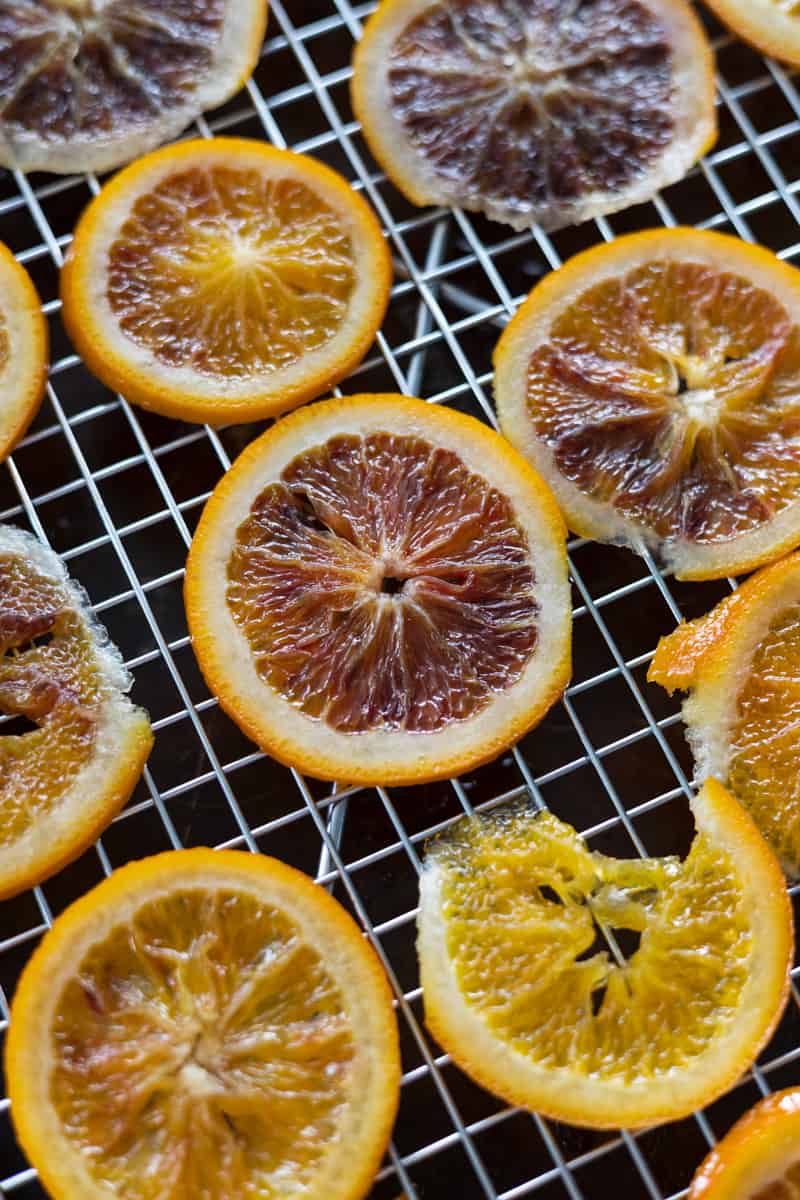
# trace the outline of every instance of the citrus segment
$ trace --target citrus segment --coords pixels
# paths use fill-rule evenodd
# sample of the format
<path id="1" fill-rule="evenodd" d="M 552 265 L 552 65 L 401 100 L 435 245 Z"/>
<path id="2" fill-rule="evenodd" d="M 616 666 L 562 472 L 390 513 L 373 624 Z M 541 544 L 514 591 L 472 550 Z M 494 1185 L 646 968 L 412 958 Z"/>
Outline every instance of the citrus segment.
<path id="1" fill-rule="evenodd" d="M 6 457 L 26 431 L 38 409 L 46 387 L 48 360 L 48 330 L 37 292 L 28 274 L 4 244 L 0 243 L 0 460 Z"/>
<path id="2" fill-rule="evenodd" d="M 691 692 L 682 709 L 699 779 L 712 774 L 727 781 L 727 786 L 748 810 L 791 877 L 800 873 L 800 787 L 796 767 L 798 747 L 798 699 L 800 692 L 800 557 L 796 554 L 756 574 L 707 616 L 682 626 L 660 643 L 647 677 L 672 691 L 678 688 Z"/>
<path id="3" fill-rule="evenodd" d="M 520 229 L 538 221 L 544 228 L 555 228 L 641 201 L 682 175 L 716 138 L 712 54 L 696 18 L 682 0 L 594 0 L 581 4 L 527 0 L 511 5 L 495 0 L 384 0 L 365 30 L 354 57 L 353 104 L 373 153 L 401 191 L 416 203 L 445 203 L 478 210 Z"/>
<path id="4" fill-rule="evenodd" d="M 220 1198 L 304 1196 L 329 1200 L 356 1200 L 367 1192 L 386 1144 L 399 1097 L 399 1057 L 391 994 L 377 960 L 341 907 L 309 879 L 273 860 L 239 853 L 202 850 L 168 853 L 123 869 L 72 907 L 55 924 L 26 969 L 14 1001 L 6 1060 L 14 1123 L 21 1142 L 55 1200 L 115 1196 L 133 1200 L 184 1200 L 203 1194 Z"/>
<path id="5" fill-rule="evenodd" d="M 68 173 L 108 170 L 130 160 L 178 134 L 205 109 L 220 105 L 240 88 L 256 64 L 266 25 L 267 0 L 26 0 L 25 4 L 6 0 L 0 3 L 0 78 L 4 87 L 0 112 L 0 162 L 7 167 Z"/>
<path id="6" fill-rule="evenodd" d="M 495 355 L 497 404 L 504 433 L 547 475 L 573 529 L 585 536 L 658 549 L 680 578 L 715 577 L 757 566 L 800 541 L 800 465 L 795 448 L 800 419 L 800 274 L 767 252 L 722 235 L 679 229 L 636 234 L 579 255 L 536 287 L 500 340 Z"/>
<path id="7" fill-rule="evenodd" d="M 688 1200 L 795 1200 L 800 1194 L 800 1093 L 795 1087 L 771 1094 L 756 1105 L 739 1120 L 706 1158 L 696 1174 L 689 1192 Z"/>
<path id="8" fill-rule="evenodd" d="M 800 64 L 800 8 L 795 0 L 706 0 L 709 6 L 730 29 L 764 53 L 796 65 Z"/>
<path id="9" fill-rule="evenodd" d="M 552 500 L 541 482 L 499 437 L 470 418 L 399 396 L 367 396 L 327 402 L 279 423 L 246 451 L 216 490 L 202 518 L 188 559 L 186 588 L 187 613 L 200 666 L 226 709 L 268 752 L 315 775 L 367 782 L 414 781 L 445 775 L 493 756 L 538 720 L 564 688 L 569 670 L 569 600 L 563 527 Z"/>
<path id="10" fill-rule="evenodd" d="M 711 781 L 693 802 L 697 831 L 687 858 L 620 860 L 591 852 L 574 830 L 550 814 L 508 809 L 462 821 L 430 846 L 421 884 L 418 944 L 426 1020 L 438 1041 L 471 1076 L 507 1100 L 577 1124 L 593 1126 L 642 1126 L 681 1117 L 719 1095 L 753 1060 L 777 1022 L 785 1002 L 792 949 L 791 910 L 778 865 L 745 814 L 721 786 Z M 616 938 L 639 942 L 626 959 Z"/>
<path id="11" fill-rule="evenodd" d="M 31 537 L 9 527 L 0 527 L 0 711 L 8 719 L 0 725 L 0 897 L 17 893 L 47 877 L 85 850 L 127 799 L 139 778 L 153 741 L 147 715 L 125 696 L 132 682 L 115 648 L 86 612 L 86 599 L 68 579 L 58 559 Z"/>
<path id="12" fill-rule="evenodd" d="M 391 287 L 391 262 L 379 225 L 365 202 L 335 173 L 310 159 L 255 142 L 219 138 L 167 148 L 124 170 L 92 203 L 80 220 L 62 278 L 64 319 L 72 339 L 98 377 L 132 401 L 170 416 L 215 423 L 262 418 L 298 405 L 338 381 L 364 356 L 381 322 Z"/>

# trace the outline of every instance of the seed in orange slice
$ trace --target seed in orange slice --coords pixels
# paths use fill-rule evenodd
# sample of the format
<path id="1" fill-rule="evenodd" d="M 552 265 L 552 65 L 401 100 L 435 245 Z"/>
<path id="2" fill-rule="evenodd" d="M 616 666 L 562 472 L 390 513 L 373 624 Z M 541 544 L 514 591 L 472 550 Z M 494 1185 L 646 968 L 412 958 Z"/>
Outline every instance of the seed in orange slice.
<path id="1" fill-rule="evenodd" d="M 4 1064 L 18 1138 L 53 1200 L 200 1200 L 264 1199 L 359 1200 L 368 1191 L 386 1146 L 398 1102 L 400 1069 L 397 1028 L 390 989 L 377 958 L 343 908 L 309 878 L 273 859 L 236 851 L 174 851 L 128 865 L 76 902 L 59 917 L 26 966 L 14 998 Z"/>
<path id="2" fill-rule="evenodd" d="M 178 135 L 204 110 L 219 106 L 243 86 L 256 64 L 266 28 L 267 0 L 27 0 L 23 3 L 5 0 L 0 5 L 0 78 L 4 87 L 0 118 L 0 164 L 13 168 L 61 173 L 110 170 Z"/>
<path id="3" fill-rule="evenodd" d="M 187 563 L 185 598 L 194 647 L 206 680 L 232 718 L 272 756 L 317 777 L 360 783 L 415 783 L 456 774 L 494 757 L 535 724 L 560 695 L 569 677 L 571 615 L 563 522 L 546 486 L 502 438 L 471 417 L 396 395 L 367 395 L 323 402 L 277 423 L 244 452 L 213 493 L 198 526 Z"/>
<path id="4" fill-rule="evenodd" d="M 726 235 L 672 228 L 631 235 L 581 253 L 536 286 L 499 341 L 495 354 L 497 407 L 504 433 L 549 481 L 572 529 L 585 537 L 656 550 L 679 578 L 714 578 L 751 569 L 800 544 L 800 459 L 796 447 L 800 424 L 800 273 L 767 251 Z"/>
<path id="5" fill-rule="evenodd" d="M 320 394 L 346 375 L 365 355 L 381 323 L 391 288 L 391 259 L 379 225 L 368 205 L 338 174 L 309 158 L 246 139 L 199 140 L 160 150 L 122 171 L 92 202 L 80 219 L 62 276 L 63 315 L 68 332 L 87 364 L 107 385 L 143 407 L 180 419 L 218 424 L 267 418 Z"/>
<path id="6" fill-rule="evenodd" d="M 18 893 L 48 877 L 86 850 L 128 799 L 139 778 L 153 742 L 148 715 L 132 705 L 126 694 L 132 681 L 116 649 L 89 612 L 87 598 L 68 577 L 58 557 L 29 535 L 8 526 L 0 526 L 0 711 L 8 720 L 0 725 L 0 899 Z"/>
<path id="7" fill-rule="evenodd" d="M 705 0 L 708 5 L 724 24 L 740 37 L 754 46 L 763 53 L 800 66 L 800 7 L 795 0 Z"/>
<path id="8" fill-rule="evenodd" d="M 27 430 L 39 408 L 46 386 L 49 353 L 47 324 L 41 309 L 40 299 L 28 274 L 5 245 L 0 242 L 0 461 L 6 457 Z"/>
<path id="9" fill-rule="evenodd" d="M 755 574 L 706 616 L 684 624 L 660 641 L 647 677 L 671 691 L 678 689 L 690 692 L 682 707 L 699 779 L 719 777 L 749 812 L 790 876 L 800 875 L 800 782 L 797 771 L 800 736 L 798 721 L 800 694 L 800 554 L 795 554 Z"/>
<path id="10" fill-rule="evenodd" d="M 777 862 L 745 812 L 717 782 L 711 780 L 692 802 L 697 833 L 686 858 L 616 859 L 591 851 L 573 829 L 548 813 L 503 809 L 458 823 L 430 846 L 421 880 L 418 945 L 426 1022 L 441 1045 L 470 1076 L 505 1100 L 575 1124 L 596 1127 L 640 1127 L 681 1118 L 720 1095 L 749 1067 L 777 1024 L 787 996 L 793 947 L 791 906 Z M 638 947 L 625 959 L 613 932 L 639 935 Z"/>
<path id="11" fill-rule="evenodd" d="M 772 1094 L 757 1104 L 738 1121 L 705 1159 L 694 1178 L 688 1194 L 688 1200 L 795 1200 L 800 1194 L 800 1089 L 791 1088 Z"/>
<path id="12" fill-rule="evenodd" d="M 698 20 L 685 0 L 516 0 L 384 0 L 367 25 L 355 53 L 351 99 L 371 151 L 400 191 L 415 204 L 446 204 L 476 210 L 521 230 L 536 222 L 550 230 L 647 200 L 660 188 L 679 179 L 716 139 L 713 56 Z"/>

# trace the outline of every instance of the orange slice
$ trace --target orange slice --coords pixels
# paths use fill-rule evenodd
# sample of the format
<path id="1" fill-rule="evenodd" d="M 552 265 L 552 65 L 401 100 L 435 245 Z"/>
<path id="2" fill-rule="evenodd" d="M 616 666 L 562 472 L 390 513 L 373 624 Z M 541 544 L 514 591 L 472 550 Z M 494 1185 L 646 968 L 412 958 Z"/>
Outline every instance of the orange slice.
<path id="1" fill-rule="evenodd" d="M 591 852 L 573 829 L 550 814 L 508 809 L 460 822 L 430 846 L 421 880 L 418 947 L 426 1021 L 440 1044 L 471 1077 L 506 1100 L 574 1124 L 596 1127 L 639 1127 L 677 1119 L 708 1103 L 734 1083 L 770 1038 L 786 1002 L 793 947 L 791 907 L 777 862 L 745 812 L 717 782 L 710 781 L 692 803 L 697 832 L 685 861 L 675 858 L 620 860 Z M 627 960 L 619 946 L 638 939 Z"/>
<path id="2" fill-rule="evenodd" d="M 47 326 L 36 290 L 28 274 L 5 245 L 0 242 L 0 461 L 6 457 L 27 430 L 39 408 L 46 387 L 49 351 Z"/>
<path id="3" fill-rule="evenodd" d="M 763 53 L 800 66 L 800 8 L 794 0 L 706 0 L 707 4 L 726 25 L 744 40 L 749 42 Z"/>
<path id="4" fill-rule="evenodd" d="M 681 579 L 715 578 L 752 569 L 800 543 L 800 460 L 796 452 L 800 417 L 800 273 L 769 252 L 724 235 L 673 228 L 634 234 L 580 254 L 536 286 L 501 338 L 495 353 L 497 406 L 503 431 L 548 479 L 572 528 L 582 536 L 656 550 Z"/>
<path id="5" fill-rule="evenodd" d="M 690 691 L 682 709 L 699 779 L 715 776 L 726 781 L 732 793 L 746 807 L 791 877 L 800 874 L 800 781 L 797 774 L 798 734 L 798 696 L 800 692 L 800 554 L 795 554 L 755 574 L 704 618 L 680 625 L 670 636 L 661 639 L 647 677 L 668 689 Z"/>
<path id="6" fill-rule="evenodd" d="M 217 424 L 266 418 L 312 398 L 342 379 L 369 349 L 386 310 L 391 283 L 391 260 L 379 224 L 364 200 L 336 173 L 307 157 L 248 140 L 193 141 L 158 151 L 124 170 L 92 201 L 79 222 L 62 276 L 63 315 L 68 332 L 87 364 L 107 385 L 143 407 L 180 419 Z"/>
<path id="7" fill-rule="evenodd" d="M 800 1194 L 800 1091 L 794 1087 L 771 1095 L 756 1105 L 738 1121 L 704 1161 L 695 1176 L 687 1200 L 795 1200 Z"/>
<path id="8" fill-rule="evenodd" d="M 716 140 L 713 55 L 696 17 L 685 0 L 590 0 L 586 3 L 490 0 L 384 0 L 368 23 L 354 58 L 352 102 L 371 151 L 399 190 L 415 204 L 446 204 L 476 210 L 521 230 L 536 222 L 550 230 L 642 202 L 681 176 Z"/>
<path id="9" fill-rule="evenodd" d="M 399 1099 L 400 1061 L 391 994 L 378 960 L 341 906 L 309 879 L 272 858 L 204 849 L 166 853 L 124 867 L 62 913 L 23 972 L 13 1003 L 5 1064 L 16 1134 L 53 1200 L 198 1200 L 200 1196 L 224 1200 L 280 1200 L 301 1195 L 308 1200 L 359 1200 L 367 1193 L 386 1146 Z"/>
<path id="10" fill-rule="evenodd" d="M 2 40 L 0 44 L 0 77 L 4 85 L 0 112 L 0 164 L 13 168 L 64 173 L 111 170 L 176 136 L 204 110 L 217 107 L 241 88 L 256 64 L 266 28 L 267 0 L 30 0 L 2 5 Z"/>
<path id="11" fill-rule="evenodd" d="M 456 774 L 494 757 L 534 725 L 561 694 L 570 672 L 570 605 L 563 523 L 546 486 L 505 441 L 475 419 L 402 396 L 374 395 L 324 402 L 283 420 L 250 445 L 218 485 L 201 518 L 187 562 L 185 599 L 194 648 L 204 676 L 229 715 L 273 757 L 317 777 L 361 783 L 415 783 Z"/>
<path id="12" fill-rule="evenodd" d="M 0 712 L 9 719 L 0 725 L 0 899 L 18 893 L 51 875 L 87 849 L 127 800 L 139 778 L 153 742 L 147 713 L 132 705 L 126 694 L 132 683 L 119 654 L 88 610 L 88 599 L 68 577 L 59 559 L 31 536 L 8 526 L 0 526 Z"/>

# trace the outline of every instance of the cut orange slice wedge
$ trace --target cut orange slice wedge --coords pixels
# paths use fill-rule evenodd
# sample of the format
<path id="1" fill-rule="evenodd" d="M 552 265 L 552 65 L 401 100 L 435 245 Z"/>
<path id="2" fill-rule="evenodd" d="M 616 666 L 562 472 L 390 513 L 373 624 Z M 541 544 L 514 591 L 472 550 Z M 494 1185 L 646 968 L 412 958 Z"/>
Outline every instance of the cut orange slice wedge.
<path id="1" fill-rule="evenodd" d="M 0 44 L 0 77 L 4 83 L 0 117 L 0 162 L 7 167 L 65 173 L 111 170 L 176 136 L 204 110 L 219 106 L 243 86 L 257 62 L 267 22 L 267 0 L 26 0 L 22 3 L 5 2 L 0 9 L 2 40 Z"/>
<path id="2" fill-rule="evenodd" d="M 380 964 L 350 917 L 326 892 L 297 871 L 264 856 L 201 849 L 166 853 L 125 867 L 63 912 L 22 973 L 12 1008 L 5 1063 L 15 1131 L 53 1200 L 197 1200 L 202 1196 L 223 1200 L 289 1200 L 360 1200 L 369 1189 L 385 1149 L 399 1098 L 400 1060 L 391 993 Z"/>
<path id="3" fill-rule="evenodd" d="M 724 23 L 740 37 L 754 46 L 763 53 L 800 66 L 800 9 L 794 0 L 705 0 L 708 5 Z"/>
<path id="4" fill-rule="evenodd" d="M 430 846 L 421 880 L 418 948 L 426 1021 L 440 1044 L 469 1075 L 504 1099 L 563 1121 L 594 1127 L 639 1127 L 677 1119 L 708 1103 L 736 1081 L 767 1042 L 780 1017 L 787 997 L 793 945 L 791 906 L 777 862 L 745 812 L 719 783 L 710 781 L 692 803 L 697 833 L 686 858 L 620 860 L 591 852 L 574 830 L 548 813 L 504 809 L 458 823 Z M 619 947 L 623 936 L 639 941 L 627 959 Z"/>
<path id="5" fill-rule="evenodd" d="M 417 783 L 458 773 L 493 758 L 535 724 L 560 695 L 569 677 L 571 615 L 563 522 L 546 486 L 503 439 L 473 418 L 402 396 L 368 395 L 321 403 L 280 421 L 246 450 L 218 485 L 201 518 L 187 562 L 185 595 L 188 620 L 201 670 L 226 711 L 269 754 L 316 777 L 360 783 Z"/>
<path id="6" fill-rule="evenodd" d="M 695 1176 L 687 1200 L 795 1200 L 800 1194 L 800 1090 L 791 1088 L 770 1095 L 755 1106 L 739 1120 L 706 1158 Z"/>
<path id="7" fill-rule="evenodd" d="M 660 188 L 679 179 L 716 140 L 713 55 L 695 14 L 683 0 L 589 0 L 583 3 L 492 0 L 384 0 L 367 25 L 353 59 L 352 102 L 371 151 L 400 191 L 415 204 L 446 204 L 481 211 L 520 230 L 536 222 L 551 230 L 647 200 Z"/>
<path id="8" fill-rule="evenodd" d="M 6 457 L 27 430 L 39 408 L 46 387 L 49 353 L 47 324 L 41 309 L 40 299 L 28 274 L 5 245 L 0 242 L 0 461 Z"/>
<path id="9" fill-rule="evenodd" d="M 800 874 L 800 780 L 796 769 L 800 739 L 798 728 L 798 698 L 800 694 L 800 554 L 795 554 L 755 574 L 705 617 L 681 625 L 670 635 L 661 639 L 647 677 L 672 691 L 678 689 L 690 691 L 682 710 L 699 780 L 713 775 L 723 780 L 751 815 L 791 877 Z"/>
<path id="10" fill-rule="evenodd" d="M 58 558 L 32 537 L 8 526 L 0 526 L 0 711 L 6 719 L 0 726 L 0 899 L 22 891 L 48 877 L 86 850 L 130 797 L 154 742 L 146 712 L 132 705 L 126 694 L 132 682 L 119 654 L 89 612 L 87 598 L 68 577 Z"/>
<path id="11" fill-rule="evenodd" d="M 368 205 L 339 175 L 311 159 L 252 140 L 218 139 L 189 142 L 160 150 L 124 170 L 94 199 L 80 219 L 62 275 L 63 318 L 70 336 L 87 364 L 105 383 L 131 401 L 168 416 L 217 424 L 266 418 L 315 397 L 345 376 L 367 352 L 381 323 L 391 288 L 391 259 L 379 225 Z"/>
<path id="12" fill-rule="evenodd" d="M 700 579 L 745 572 L 800 544 L 800 460 L 796 451 L 800 417 L 800 273 L 769 252 L 724 235 L 675 228 L 635 234 L 583 252 L 538 284 L 500 339 L 495 355 L 497 405 L 503 431 L 550 482 L 571 527 L 582 536 L 656 550 L 679 578 Z"/>

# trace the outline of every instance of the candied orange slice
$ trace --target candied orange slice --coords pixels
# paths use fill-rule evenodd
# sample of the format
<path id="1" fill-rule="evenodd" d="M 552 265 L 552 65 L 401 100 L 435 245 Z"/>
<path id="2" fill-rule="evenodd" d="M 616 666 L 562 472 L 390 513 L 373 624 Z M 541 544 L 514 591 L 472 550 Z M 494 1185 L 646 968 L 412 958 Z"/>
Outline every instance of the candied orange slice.
<path id="1" fill-rule="evenodd" d="M 39 408 L 46 386 L 49 348 L 48 330 L 37 292 L 28 274 L 5 245 L 0 242 L 0 461 L 7 456 L 28 428 Z"/>
<path id="2" fill-rule="evenodd" d="M 800 1194 L 800 1089 L 791 1088 L 772 1094 L 757 1104 L 739 1120 L 706 1158 L 696 1174 L 688 1195 L 688 1200 L 795 1200 Z"/>
<path id="3" fill-rule="evenodd" d="M 32 537 L 8 526 L 0 526 L 0 712 L 8 719 L 0 724 L 0 899 L 37 884 L 87 849 L 126 801 L 139 778 L 153 741 L 147 713 L 132 705 L 126 694 L 132 682 L 118 652 L 88 611 L 86 597 L 68 577 L 58 558 Z"/>
<path id="4" fill-rule="evenodd" d="M 257 62 L 267 22 L 267 0 L 27 0 L 23 3 L 1 0 L 0 5 L 0 79 L 3 83 L 0 110 L 0 164 L 15 168 L 66 173 L 111 170 L 176 136 L 205 109 L 216 108 L 242 87 Z"/>
<path id="5" fill-rule="evenodd" d="M 521 230 L 536 222 L 551 230 L 646 200 L 660 188 L 679 179 L 716 139 L 713 56 L 698 20 L 683 0 L 514 0 L 385 0 L 367 25 L 354 57 L 352 101 L 371 151 L 400 191 L 415 204 L 446 204 L 476 210 Z"/>
<path id="6" fill-rule="evenodd" d="M 185 593 L 188 619 L 200 668 L 225 709 L 253 739 L 277 759 L 319 777 L 365 783 L 413 783 L 448 776 L 493 758 L 539 720 L 565 687 L 570 671 L 570 603 L 563 522 L 545 485 L 504 440 L 473 418 L 402 396 L 370 395 L 325 402 L 280 421 L 246 450 L 218 485 L 201 518 L 188 558 Z"/>
<path id="7" fill-rule="evenodd" d="M 634 234 L 580 254 L 538 284 L 500 339 L 495 354 L 497 404 L 502 428 L 511 441 L 549 480 L 571 527 L 582 536 L 656 550 L 680 578 L 714 578 L 745 571 L 775 558 L 800 543 L 800 459 L 797 453 L 800 403 L 800 273 L 767 251 L 725 235 L 673 228 Z"/>
<path id="8" fill-rule="evenodd" d="M 800 4 L 795 0 L 706 0 L 709 6 L 730 29 L 764 53 L 800 66 Z"/>
<path id="9" fill-rule="evenodd" d="M 687 857 L 622 860 L 591 852 L 573 829 L 548 813 L 503 809 L 458 823 L 430 846 L 421 880 L 418 947 L 426 1021 L 442 1047 L 478 1082 L 509 1101 L 577 1125 L 639 1127 L 677 1119 L 708 1103 L 736 1081 L 769 1039 L 786 1002 L 793 947 L 791 906 L 777 861 L 745 812 L 719 784 L 711 780 L 692 802 L 697 832 Z M 638 942 L 627 958 L 620 947 Z"/>
<path id="10" fill-rule="evenodd" d="M 91 203 L 80 220 L 62 275 L 63 316 L 68 332 L 88 365 L 105 383 L 135 403 L 168 416 L 215 424 L 264 418 L 300 404 L 337 383 L 365 355 L 381 323 L 391 288 L 391 259 L 378 222 L 365 201 L 336 173 L 307 157 L 248 140 L 218 139 L 166 147 L 122 171 Z"/>
<path id="11" fill-rule="evenodd" d="M 753 575 L 708 615 L 682 625 L 660 641 L 647 677 L 672 691 L 679 689 L 690 692 L 682 709 L 700 780 L 712 775 L 722 779 L 749 812 L 790 876 L 800 875 L 800 782 L 797 771 L 800 732 L 798 728 L 798 699 L 800 695 L 800 554 L 795 554 Z"/>
<path id="12" fill-rule="evenodd" d="M 324 890 L 293 869 L 265 856 L 201 849 L 170 852 L 126 866 L 66 910 L 40 944 L 22 975 L 12 1006 L 5 1064 L 15 1132 L 53 1200 L 195 1200 L 204 1195 L 220 1200 L 280 1200 L 301 1195 L 309 1200 L 360 1200 L 368 1190 L 384 1152 L 398 1103 L 400 1070 L 397 1029 L 389 987 L 380 964 L 351 918 Z"/>

